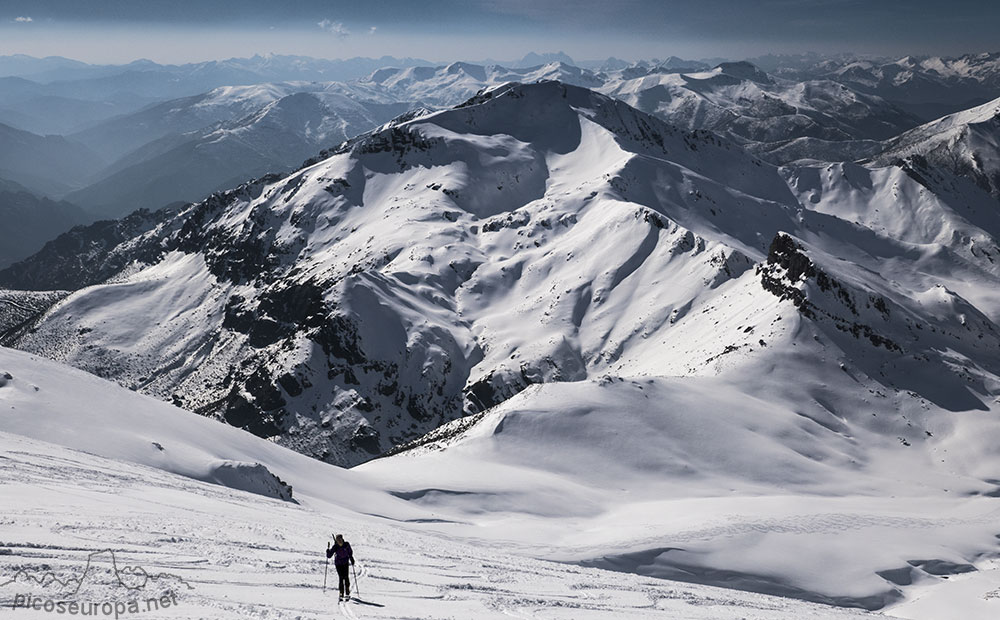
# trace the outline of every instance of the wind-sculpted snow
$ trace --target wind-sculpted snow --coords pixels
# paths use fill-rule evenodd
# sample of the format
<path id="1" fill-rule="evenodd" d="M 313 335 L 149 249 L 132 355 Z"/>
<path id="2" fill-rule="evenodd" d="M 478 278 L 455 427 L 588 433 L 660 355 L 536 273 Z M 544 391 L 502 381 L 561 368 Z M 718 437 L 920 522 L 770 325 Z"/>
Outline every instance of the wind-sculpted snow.
<path id="1" fill-rule="evenodd" d="M 0 484 L 6 502 L 0 528 L 0 606 L 12 609 L 29 595 L 44 600 L 118 602 L 171 596 L 180 617 L 245 618 L 266 609 L 269 618 L 325 618 L 334 610 L 348 617 L 431 617 L 444 613 L 458 617 L 499 618 L 515 613 L 545 618 L 623 618 L 756 618 L 868 618 L 868 614 L 820 607 L 786 599 L 685 585 L 532 558 L 504 544 L 470 545 L 455 537 L 415 531 L 441 520 L 417 503 L 379 489 L 367 475 L 323 464 L 221 424 L 126 390 L 92 376 L 19 352 L 0 348 L 0 407 L 5 425 L 0 433 Z M 353 544 L 357 561 L 353 601 L 337 609 L 323 589 L 324 546 L 333 531 L 344 532 Z M 288 489 L 282 481 L 295 488 L 295 503 L 266 495 Z M 69 496 L 74 510 L 65 510 Z"/>

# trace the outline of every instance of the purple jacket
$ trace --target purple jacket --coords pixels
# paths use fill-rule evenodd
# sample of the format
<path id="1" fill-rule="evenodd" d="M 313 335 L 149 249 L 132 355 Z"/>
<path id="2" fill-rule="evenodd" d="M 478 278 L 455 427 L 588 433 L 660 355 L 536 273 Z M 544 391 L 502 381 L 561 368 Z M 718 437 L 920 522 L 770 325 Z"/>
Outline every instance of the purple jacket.
<path id="1" fill-rule="evenodd" d="M 353 562 L 353 552 L 349 543 L 345 541 L 344 546 L 338 546 L 335 544 L 327 550 L 327 558 L 334 557 L 334 565 L 336 566 L 345 565 Z"/>

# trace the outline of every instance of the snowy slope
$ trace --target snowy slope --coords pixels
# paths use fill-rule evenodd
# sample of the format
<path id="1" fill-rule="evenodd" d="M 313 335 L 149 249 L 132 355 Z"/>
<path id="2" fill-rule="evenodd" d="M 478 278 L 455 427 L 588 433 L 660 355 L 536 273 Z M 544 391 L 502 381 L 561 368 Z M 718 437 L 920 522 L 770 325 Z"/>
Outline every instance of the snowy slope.
<path id="1" fill-rule="evenodd" d="M 0 608 L 11 609 L 17 595 L 84 601 L 141 601 L 168 593 L 178 606 L 142 615 L 153 618 L 247 618 L 265 609 L 268 619 L 321 618 L 335 614 L 349 618 L 447 617 L 626 618 L 813 618 L 827 620 L 870 617 L 861 613 L 820 607 L 785 599 L 692 586 L 526 558 L 505 545 L 470 545 L 456 539 L 415 532 L 405 520 L 426 521 L 429 511 L 367 487 L 366 476 L 325 465 L 223 425 L 133 393 L 86 374 L 7 349 L 0 349 L 0 441 L 4 518 L 0 525 Z M 295 503 L 218 485 L 211 475 L 220 459 L 241 459 L 280 473 L 295 488 Z M 323 549 L 333 531 L 346 533 L 358 557 L 355 601 L 337 606 L 332 590 L 323 594 Z M 35 583 L 30 578 L 48 572 L 60 579 L 78 578 L 89 568 L 81 587 L 64 590 L 55 582 Z M 144 583 L 127 575 L 119 586 L 114 563 L 141 568 L 150 578 Z M 40 615 L 18 608 L 17 616 Z"/>
<path id="2" fill-rule="evenodd" d="M 464 420 L 440 431 L 437 442 L 361 466 L 357 471 L 376 476 L 383 487 L 437 513 L 447 523 L 430 527 L 437 531 L 498 541 L 532 554 L 627 572 L 876 609 L 915 597 L 916 588 L 946 587 L 950 576 L 994 568 L 991 559 L 997 557 L 995 484 L 982 480 L 997 438 L 993 412 L 977 414 L 947 430 L 946 415 L 934 415 L 935 445 L 919 441 L 908 447 L 879 427 L 895 421 L 870 423 L 842 408 L 842 417 L 813 417 L 794 402 L 755 395 L 728 380 L 643 378 L 532 386 L 477 420 Z M 834 384 L 825 396 L 828 407 L 838 406 Z M 784 372 L 780 382 L 809 380 Z M 768 388 L 775 390 L 778 379 L 767 378 Z M 917 419 L 919 407 L 902 414 Z"/>
<path id="3" fill-rule="evenodd" d="M 759 534 L 837 538 L 849 556 L 857 560 L 856 538 L 877 535 L 880 549 L 888 532 L 896 545 L 910 527 L 935 537 L 920 543 L 936 552 L 942 540 L 985 529 L 981 512 L 965 508 L 946 521 L 941 512 L 955 509 L 940 498 L 920 521 L 899 507 L 908 500 L 809 498 L 808 509 L 788 497 L 765 497 L 643 501 L 663 488 L 643 489 L 638 502 L 622 504 L 614 495 L 622 474 L 639 460 L 664 461 L 653 446 L 608 471 L 579 466 L 578 458 L 593 462 L 594 455 L 577 442 L 586 435 L 551 436 L 547 431 L 562 429 L 556 416 L 517 410 L 529 392 L 485 420 L 434 466 L 434 492 L 414 493 L 397 486 L 394 495 L 419 498 L 409 503 L 374 491 L 379 471 L 347 472 L 302 457 L 236 431 L 55 364 L 5 349 L 0 350 L 0 408 L 6 412 L 0 437 L 6 521 L 0 525 L 0 605 L 11 606 L 15 595 L 54 596 L 51 589 L 17 577 L 48 569 L 62 578 L 79 576 L 89 558 L 94 571 L 76 596 L 83 600 L 127 600 L 135 595 L 116 585 L 110 561 L 139 566 L 155 577 L 148 589 L 158 595 L 169 591 L 178 598 L 178 609 L 149 617 L 241 618 L 264 602 L 272 618 L 322 618 L 338 608 L 322 590 L 322 549 L 331 531 L 346 532 L 358 553 L 359 600 L 338 609 L 346 617 L 397 617 L 401 611 L 419 616 L 504 617 L 517 613 L 544 618 L 863 618 L 866 614 L 767 597 L 527 559 L 526 554 L 568 560 L 582 548 L 607 552 L 599 564 L 617 571 L 669 574 L 653 552 L 607 554 L 658 533 L 680 542 L 701 562 L 710 562 L 735 548 L 751 562 L 767 559 Z M 960 604 L 967 618 L 989 618 L 996 572 L 959 575 L 954 582 L 928 576 L 948 568 L 944 563 L 908 569 L 918 580 L 921 597 L 892 611 L 901 617 L 931 619 L 940 608 Z M 296 504 L 198 481 L 220 459 L 245 459 L 277 472 L 294 487 Z M 500 503 L 517 510 L 540 498 L 548 501 L 532 506 L 534 520 L 512 515 L 489 519 L 481 529 L 442 520 L 485 499 L 447 492 L 473 479 L 469 474 L 496 474 L 484 506 Z M 631 382 L 573 390 L 571 385 L 534 403 L 563 410 L 569 402 L 589 401 L 575 417 L 598 414 L 635 389 L 685 391 L 684 387 Z M 595 519 L 580 502 L 580 493 L 617 504 L 617 511 Z M 850 579 L 830 564 L 809 567 L 809 574 L 825 582 Z M 429 472 L 430 452 L 401 468 L 413 482 Z M 708 487 L 692 473 L 679 477 L 687 492 Z M 531 455 L 551 473 L 524 471 L 522 457 Z M 551 524 L 573 505 L 578 513 L 558 521 L 575 525 L 558 530 Z M 486 542 L 502 531 L 517 533 L 516 542 Z M 651 467 L 642 482 L 663 484 L 662 474 Z M 504 441 L 485 455 L 474 443 Z M 575 424 L 574 429 L 606 433 L 598 426 Z M 634 431 L 628 424 L 612 424 L 609 432 Z M 470 531 L 478 540 L 474 547 L 461 541 Z M 727 454 L 724 443 L 711 442 L 719 456 Z M 467 467 L 464 477 L 442 465 Z M 726 401 L 734 394 L 723 386 L 718 398 Z M 698 447 L 685 436 L 673 444 Z M 714 428 L 731 437 L 732 424 Z M 570 476 L 589 485 L 575 488 Z"/>
<path id="4" fill-rule="evenodd" d="M 940 171 L 949 173 L 953 176 L 970 180 L 996 197 L 1000 197 L 1000 98 L 985 104 L 938 119 L 909 131 L 886 143 L 883 150 L 873 161 L 883 165 L 904 160 L 910 165 L 931 172 Z"/>
<path id="5" fill-rule="evenodd" d="M 472 409 L 487 407 L 539 379 L 583 377 L 588 372 L 573 322 L 562 325 L 544 317 L 549 304 L 586 309 L 586 303 L 551 299 L 524 307 L 534 331 L 512 330 L 496 307 L 518 308 L 513 299 L 545 298 L 555 282 L 544 275 L 554 267 L 578 295 L 605 296 L 658 245 L 657 262 L 691 252 L 695 277 L 678 295 L 697 294 L 702 278 L 723 280 L 752 266 L 741 252 L 710 246 L 637 203 L 630 205 L 617 196 L 620 171 L 647 176 L 646 166 L 698 181 L 700 168 L 722 180 L 706 184 L 728 197 L 742 189 L 778 196 L 789 191 L 779 176 L 760 182 L 749 174 L 760 165 L 710 136 L 689 136 L 612 101 L 578 89 L 569 92 L 598 117 L 592 122 L 561 98 L 561 84 L 503 90 L 504 97 L 385 129 L 347 148 L 342 154 L 284 180 L 273 179 L 199 204 L 136 242 L 134 256 L 156 263 L 108 286 L 84 289 L 52 310 L 40 330 L 24 336 L 21 346 L 66 360 L 161 397 L 179 399 L 195 410 L 211 413 L 334 462 L 358 462 Z M 569 252 L 582 256 L 610 223 L 623 244 L 612 273 L 602 261 L 566 262 Z M 665 140 L 688 167 L 633 155 L 615 144 L 615 130 L 641 152 Z M 611 313 L 583 331 L 598 361 L 616 317 Z M 506 271 L 520 272 L 530 242 L 541 260 L 523 279 L 504 277 Z M 395 158 L 416 145 L 403 171 Z M 474 133 L 458 133 L 449 127 L 479 123 Z M 563 239 L 564 248 L 554 253 L 542 241 Z M 646 318 L 638 315 L 621 327 L 633 331 Z M 584 226 L 575 225 L 585 207 L 591 215 Z M 638 231 L 644 234 L 638 247 L 628 239 Z M 484 147 L 495 153 L 476 162 Z M 594 201 L 603 187 L 612 194 Z M 577 283 L 581 267 L 589 280 Z"/>
<path id="6" fill-rule="evenodd" d="M 386 505 L 378 493 L 367 490 L 349 473 L 287 450 L 231 427 L 179 409 L 167 403 L 140 395 L 89 374 L 9 349 L 0 349 L 0 374 L 2 378 L 3 431 L 194 479 L 285 500 L 293 499 L 298 490 L 323 494 L 323 488 L 335 487 L 350 495 L 359 508 Z M 290 492 L 278 478 L 291 485 Z M 253 468 L 261 464 L 267 469 Z"/>

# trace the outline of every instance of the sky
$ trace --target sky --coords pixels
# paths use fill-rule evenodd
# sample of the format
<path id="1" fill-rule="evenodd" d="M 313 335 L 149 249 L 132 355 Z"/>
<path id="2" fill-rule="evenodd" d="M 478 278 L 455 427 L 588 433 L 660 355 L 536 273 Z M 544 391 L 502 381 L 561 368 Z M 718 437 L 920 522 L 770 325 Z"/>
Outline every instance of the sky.
<path id="1" fill-rule="evenodd" d="M 521 58 L 525 53 L 563 51 L 579 61 L 613 57 L 631 60 L 675 55 L 687 58 L 745 58 L 769 53 L 834 52 L 895 56 L 911 54 L 954 54 L 1000 50 L 1000 3 L 989 0 L 490 0 L 41 0 L 0 0 L 0 54 L 59 55 L 90 62 L 117 63 L 143 58 L 172 63 L 276 53 L 331 58 L 398 56 L 440 61 Z"/>

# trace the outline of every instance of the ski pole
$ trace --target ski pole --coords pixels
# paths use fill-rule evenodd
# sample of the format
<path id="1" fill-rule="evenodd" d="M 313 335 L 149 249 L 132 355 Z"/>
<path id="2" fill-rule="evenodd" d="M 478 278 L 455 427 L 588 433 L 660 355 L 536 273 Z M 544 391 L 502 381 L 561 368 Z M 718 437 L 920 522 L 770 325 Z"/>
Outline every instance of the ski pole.
<path id="1" fill-rule="evenodd" d="M 329 561 L 329 557 L 327 555 L 325 562 L 323 590 L 324 595 L 325 593 L 327 582 L 327 578 Z M 329 541 L 327 549 L 329 551 Z"/>
<path id="2" fill-rule="evenodd" d="M 356 597 L 360 597 L 360 592 L 355 565 L 352 562 L 352 570 L 354 574 L 354 585 L 355 589 Z"/>

